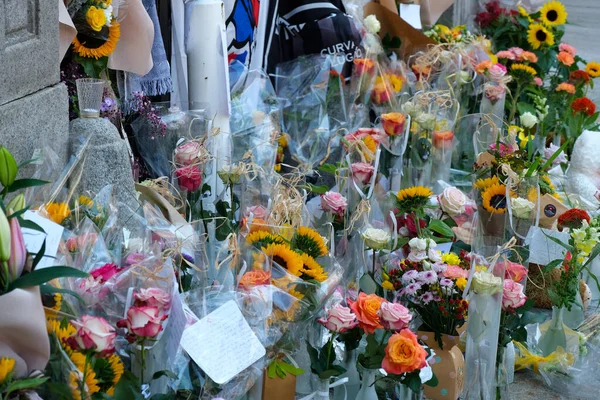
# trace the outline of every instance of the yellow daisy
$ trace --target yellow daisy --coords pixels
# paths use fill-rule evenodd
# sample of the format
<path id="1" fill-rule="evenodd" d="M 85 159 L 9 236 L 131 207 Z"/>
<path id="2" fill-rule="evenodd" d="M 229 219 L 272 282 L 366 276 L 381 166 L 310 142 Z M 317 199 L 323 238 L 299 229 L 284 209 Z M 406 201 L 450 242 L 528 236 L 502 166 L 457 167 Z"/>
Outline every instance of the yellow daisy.
<path id="1" fill-rule="evenodd" d="M 328 249 L 323 238 L 319 233 L 312 229 L 307 227 L 299 227 L 292 238 L 291 243 L 294 248 L 308 254 L 313 258 L 317 258 L 328 254 Z"/>
<path id="2" fill-rule="evenodd" d="M 550 46 L 554 44 L 554 34 L 544 26 L 538 23 L 534 23 L 536 24 L 531 24 L 528 30 L 528 34 L 527 38 L 529 43 L 533 49 L 539 49 L 542 45 L 546 45 Z"/>
<path id="3" fill-rule="evenodd" d="M 306 253 L 302 255 L 303 267 L 303 275 L 307 275 L 311 279 L 313 279 L 319 282 L 322 282 L 326 280 L 328 276 L 321 265 L 317 263 L 315 259 Z"/>
<path id="4" fill-rule="evenodd" d="M 585 70 L 591 77 L 595 78 L 600 77 L 600 63 L 591 61 L 587 63 Z"/>
<path id="5" fill-rule="evenodd" d="M 90 208 L 93 206 L 93 201 L 90 197 L 83 195 L 82 195 L 78 197 L 78 201 L 80 205 Z"/>
<path id="6" fill-rule="evenodd" d="M 552 1 L 545 4 L 540 11 L 541 15 L 540 16 L 542 22 L 547 26 L 552 26 L 561 25 L 566 23 L 568 14 L 564 5 L 558 1 Z"/>
<path id="7" fill-rule="evenodd" d="M 493 176 L 490 178 L 485 178 L 479 179 L 475 182 L 474 186 L 481 191 L 486 189 L 496 184 L 499 184 L 499 180 L 497 176 Z"/>
<path id="8" fill-rule="evenodd" d="M 1 358 L 0 359 L 0 384 L 4 384 L 10 377 L 12 373 L 15 366 L 15 360 L 11 358 L 3 357 Z"/>
<path id="9" fill-rule="evenodd" d="M 488 212 L 496 214 L 502 214 L 506 212 L 507 201 L 506 196 L 506 186 L 502 184 L 495 184 L 488 188 L 483 191 L 482 196 L 482 205 Z"/>
<path id="10" fill-rule="evenodd" d="M 86 42 L 81 43 L 77 36 L 73 39 L 73 51 L 82 57 L 98 59 L 103 57 L 107 57 L 113 53 L 120 38 L 120 25 L 113 19 L 111 25 L 108 29 L 108 39 L 103 44 L 96 48 L 86 47 Z"/>
<path id="11" fill-rule="evenodd" d="M 297 253 L 290 249 L 289 245 L 273 243 L 263 248 L 265 255 L 271 258 L 273 262 L 285 269 L 291 274 L 299 277 L 302 275 L 303 267 L 303 261 L 301 256 Z"/>

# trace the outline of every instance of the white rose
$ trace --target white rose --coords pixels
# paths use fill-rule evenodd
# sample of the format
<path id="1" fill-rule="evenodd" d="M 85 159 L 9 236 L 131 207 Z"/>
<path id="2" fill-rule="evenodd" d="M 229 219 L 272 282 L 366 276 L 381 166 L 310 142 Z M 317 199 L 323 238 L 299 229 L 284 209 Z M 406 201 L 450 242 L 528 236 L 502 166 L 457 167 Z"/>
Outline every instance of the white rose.
<path id="1" fill-rule="evenodd" d="M 461 191 L 455 187 L 448 187 L 440 194 L 438 198 L 439 204 L 442 210 L 451 216 L 455 216 L 461 214 L 465 212 L 465 205 L 467 202 L 467 196 Z"/>
<path id="2" fill-rule="evenodd" d="M 529 112 L 526 112 L 521 115 L 520 120 L 523 127 L 527 128 L 531 128 L 537 124 L 538 120 L 536 116 Z"/>
<path id="3" fill-rule="evenodd" d="M 499 292 L 503 291 L 503 282 L 502 278 L 494 276 L 492 273 L 488 272 L 479 271 L 474 274 L 472 283 L 472 287 L 475 293 L 480 294 L 487 294 L 492 295 Z"/>
<path id="4" fill-rule="evenodd" d="M 414 104 L 412 102 L 408 101 L 409 102 L 404 103 L 401 108 L 404 113 L 409 115 L 414 118 L 418 112 L 418 107 Z"/>
<path id="5" fill-rule="evenodd" d="M 239 183 L 242 172 L 241 166 L 237 165 L 224 165 L 221 170 L 216 173 L 220 177 L 224 184 L 235 184 Z"/>
<path id="6" fill-rule="evenodd" d="M 387 247 L 391 239 L 391 235 L 387 232 L 385 230 L 373 228 L 368 228 L 363 231 L 362 236 L 366 246 L 374 250 L 380 250 Z"/>
<path id="7" fill-rule="evenodd" d="M 416 118 L 416 122 L 422 129 L 429 130 L 433 130 L 435 127 L 436 117 L 432 114 L 427 113 L 423 113 Z"/>
<path id="8" fill-rule="evenodd" d="M 364 20 L 364 25 L 367 31 L 372 34 L 376 34 L 380 31 L 381 27 L 381 25 L 375 15 L 368 15 Z"/>
<path id="9" fill-rule="evenodd" d="M 526 219 L 530 218 L 534 209 L 534 203 L 526 199 L 518 197 L 518 198 L 511 199 L 511 206 L 513 215 L 517 218 Z"/>

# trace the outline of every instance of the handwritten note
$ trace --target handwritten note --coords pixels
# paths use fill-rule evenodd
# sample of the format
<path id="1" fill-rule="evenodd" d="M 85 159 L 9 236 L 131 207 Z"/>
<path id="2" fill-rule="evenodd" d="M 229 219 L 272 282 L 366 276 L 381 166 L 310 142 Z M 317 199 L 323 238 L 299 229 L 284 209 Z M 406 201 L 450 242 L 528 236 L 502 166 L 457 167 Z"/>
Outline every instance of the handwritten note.
<path id="1" fill-rule="evenodd" d="M 167 351 L 170 359 L 174 360 L 186 325 L 187 318 L 183 308 L 182 299 L 176 287 L 172 298 L 171 307 L 169 318 L 169 329 L 167 343 Z"/>
<path id="2" fill-rule="evenodd" d="M 181 340 L 181 345 L 199 367 L 214 381 L 218 384 L 224 384 L 257 361 L 266 354 L 265 349 L 249 326 L 235 302 L 229 301 L 184 331 Z"/>
<path id="3" fill-rule="evenodd" d="M 31 211 L 26 211 L 23 215 L 24 219 L 35 223 L 44 229 L 45 233 L 24 227 L 22 230 L 26 248 L 29 253 L 36 254 L 40 251 L 42 244 L 46 240 L 44 257 L 38 264 L 36 268 L 38 269 L 50 267 L 54 265 L 54 260 L 56 256 L 64 228 L 61 226 Z"/>
<path id="4" fill-rule="evenodd" d="M 558 239 L 564 243 L 568 243 L 569 239 L 569 234 L 567 233 L 532 227 L 532 231 L 525 243 L 530 245 L 530 251 L 529 262 L 535 264 L 546 265 L 553 260 L 563 258 L 566 251 L 564 247 L 548 238 L 548 236 Z"/>

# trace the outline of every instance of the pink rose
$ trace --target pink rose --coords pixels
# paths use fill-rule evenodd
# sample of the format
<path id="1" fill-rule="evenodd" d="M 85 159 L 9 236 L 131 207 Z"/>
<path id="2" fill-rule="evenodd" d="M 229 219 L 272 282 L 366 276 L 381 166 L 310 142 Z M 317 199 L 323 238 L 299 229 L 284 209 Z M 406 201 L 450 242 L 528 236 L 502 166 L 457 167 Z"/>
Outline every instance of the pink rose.
<path id="1" fill-rule="evenodd" d="M 266 221 L 268 217 L 268 213 L 266 208 L 262 206 L 258 205 L 260 206 L 251 206 L 247 208 L 245 213 L 244 214 L 246 218 L 250 216 L 250 214 L 253 214 L 253 218 L 255 219 L 259 219 L 265 221 Z"/>
<path id="2" fill-rule="evenodd" d="M 343 216 L 346 210 L 347 206 L 347 202 L 346 198 L 337 192 L 329 191 L 322 195 L 321 196 L 321 207 L 324 211 L 333 213 L 339 216 Z"/>
<path id="3" fill-rule="evenodd" d="M 408 309 L 401 304 L 397 303 L 384 302 L 382 303 L 378 312 L 382 326 L 386 329 L 397 331 L 407 328 L 412 319 L 412 315 Z"/>
<path id="4" fill-rule="evenodd" d="M 498 84 L 499 85 L 493 84 L 485 84 L 484 87 L 484 91 L 486 96 L 490 101 L 494 103 L 501 99 L 505 97 L 506 92 L 506 88 L 504 85 Z"/>
<path id="5" fill-rule="evenodd" d="M 107 356 L 115 352 L 114 342 L 116 335 L 115 329 L 103 318 L 83 315 L 80 320 L 74 320 L 70 322 L 77 330 L 75 334 L 64 341 L 74 350 L 79 351 L 84 351 L 92 350 L 100 354 L 100 356 Z"/>
<path id="6" fill-rule="evenodd" d="M 171 298 L 165 291 L 159 288 L 151 288 L 145 289 L 141 288 L 139 292 L 134 294 L 136 307 L 151 306 L 158 307 L 160 311 L 165 311 L 169 309 Z"/>
<path id="7" fill-rule="evenodd" d="M 374 171 L 374 167 L 370 163 L 359 162 L 351 164 L 351 169 L 354 179 L 364 185 L 370 182 Z"/>
<path id="8" fill-rule="evenodd" d="M 177 165 L 188 166 L 197 163 L 199 160 L 199 156 L 202 151 L 202 146 L 199 142 L 191 141 L 180 146 L 175 149 L 175 162 Z"/>
<path id="9" fill-rule="evenodd" d="M 105 282 L 109 280 L 114 276 L 122 270 L 118 266 L 113 263 L 107 263 L 107 264 L 90 272 L 91 276 L 96 279 L 99 279 L 101 283 Z"/>
<path id="10" fill-rule="evenodd" d="M 573 56 L 575 56 L 577 52 L 575 48 L 572 46 L 566 43 L 560 43 L 559 46 L 559 51 L 562 52 L 566 52 L 572 55 Z"/>
<path id="11" fill-rule="evenodd" d="M 337 304 L 327 311 L 327 318 L 321 318 L 316 321 L 321 324 L 329 330 L 333 332 L 342 333 L 354 328 L 358 323 L 356 316 L 351 310 L 351 309 L 340 304 Z"/>
<path id="12" fill-rule="evenodd" d="M 519 58 L 522 54 L 525 51 L 521 48 L 517 47 L 512 47 L 507 50 L 511 52 L 515 55 L 515 57 Z"/>
<path id="13" fill-rule="evenodd" d="M 464 278 L 467 279 L 469 274 L 469 272 L 459 266 L 449 265 L 448 264 L 446 269 L 443 273 L 444 277 L 452 279 Z"/>
<path id="14" fill-rule="evenodd" d="M 128 332 L 127 338 L 130 343 L 135 341 L 140 338 L 154 338 L 163 330 L 162 323 L 167 317 L 167 315 L 162 315 L 158 307 L 152 306 L 146 306 L 138 307 L 132 306 L 127 312 L 127 318 L 119 320 L 117 323 L 117 327 L 122 328 L 126 328 Z"/>
<path id="15" fill-rule="evenodd" d="M 197 166 L 189 166 L 178 168 L 175 172 L 176 177 L 178 181 L 178 185 L 182 188 L 189 192 L 193 192 L 199 189 L 202 179 L 202 174 L 200 170 Z"/>
<path id="16" fill-rule="evenodd" d="M 503 286 L 503 292 L 502 305 L 504 310 L 512 310 L 520 307 L 524 305 L 528 297 L 523 293 L 523 285 L 520 284 L 510 279 L 505 279 Z"/>
<path id="17" fill-rule="evenodd" d="M 495 63 L 489 70 L 489 74 L 492 80 L 497 82 L 501 80 L 506 74 L 507 70 L 505 66 L 499 63 Z"/>
<path id="18" fill-rule="evenodd" d="M 534 78 L 534 83 L 538 86 L 540 87 L 543 86 L 543 82 L 541 78 L 537 77 Z"/>
<path id="19" fill-rule="evenodd" d="M 528 269 L 524 266 L 520 264 L 508 261 L 504 262 L 499 262 L 497 265 L 498 268 L 505 268 L 505 279 L 510 279 L 516 282 L 521 282 L 528 274 Z"/>
<path id="20" fill-rule="evenodd" d="M 461 191 L 455 187 L 447 187 L 438 197 L 438 201 L 440 206 L 442 210 L 451 216 L 454 216 L 465 212 L 465 206 L 467 202 L 467 196 Z"/>
<path id="21" fill-rule="evenodd" d="M 515 54 L 513 52 L 505 50 L 504 50 L 496 53 L 496 56 L 500 59 L 504 59 L 515 60 L 516 58 Z"/>

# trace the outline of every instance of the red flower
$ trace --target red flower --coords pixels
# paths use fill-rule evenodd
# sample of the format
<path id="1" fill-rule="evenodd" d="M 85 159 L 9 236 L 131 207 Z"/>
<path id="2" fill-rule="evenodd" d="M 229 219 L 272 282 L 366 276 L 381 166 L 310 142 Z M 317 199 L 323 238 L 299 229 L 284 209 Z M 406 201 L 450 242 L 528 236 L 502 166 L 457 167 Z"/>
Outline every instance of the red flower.
<path id="1" fill-rule="evenodd" d="M 569 264 L 572 259 L 572 256 L 570 252 L 568 250 L 567 252 L 563 263 L 563 267 L 566 273 L 568 273 L 569 269 Z"/>
<path id="2" fill-rule="evenodd" d="M 200 170 L 197 166 L 192 165 L 190 166 L 178 168 L 175 172 L 175 174 L 178 180 L 178 183 L 181 188 L 191 192 L 198 190 L 202 181 L 202 174 Z"/>
<path id="3" fill-rule="evenodd" d="M 574 229 L 580 228 L 582 226 L 583 220 L 590 221 L 590 215 L 585 211 L 580 209 L 574 208 L 567 211 L 559 216 L 557 226 L 560 231 L 565 228 Z"/>
<path id="4" fill-rule="evenodd" d="M 582 81 L 587 84 L 588 83 L 589 83 L 591 78 L 587 72 L 582 70 L 577 70 L 570 73 L 570 80 L 575 81 L 581 80 Z"/>
<path id="5" fill-rule="evenodd" d="M 596 105 L 590 99 L 586 97 L 582 97 L 577 99 L 572 102 L 571 107 L 575 115 L 579 112 L 584 112 L 588 117 L 594 114 L 596 110 Z"/>

